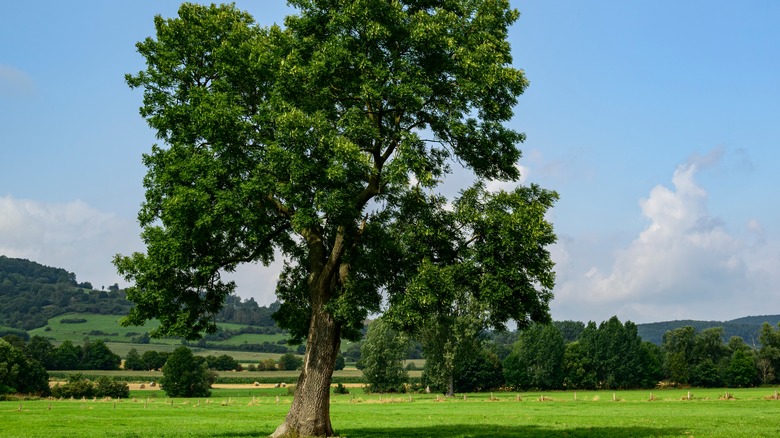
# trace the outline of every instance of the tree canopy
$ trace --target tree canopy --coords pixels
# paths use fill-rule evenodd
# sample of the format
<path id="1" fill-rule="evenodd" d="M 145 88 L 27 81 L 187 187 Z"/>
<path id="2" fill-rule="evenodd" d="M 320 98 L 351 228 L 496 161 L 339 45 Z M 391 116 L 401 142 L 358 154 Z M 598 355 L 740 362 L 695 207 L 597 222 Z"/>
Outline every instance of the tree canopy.
<path id="1" fill-rule="evenodd" d="M 341 339 L 358 339 L 365 318 L 388 303 L 400 328 L 409 329 L 425 308 L 442 307 L 467 288 L 470 300 L 479 301 L 484 323 L 500 328 L 511 318 L 523 326 L 537 320 L 547 320 L 554 277 L 547 247 L 556 240 L 545 214 L 558 195 L 535 186 L 496 192 L 487 191 L 484 180 L 517 181 L 522 134 L 508 127 L 518 97 L 528 85 L 523 72 L 513 66 L 506 32 L 519 15 L 506 0 L 291 0 L 300 13 L 286 18 L 284 26 L 259 27 L 252 17 L 230 5 L 182 5 L 176 18 L 155 17 L 156 35 L 136 44 L 147 68 L 126 78 L 130 87 L 143 89 L 141 113 L 163 143 L 144 156 L 146 198 L 138 215 L 147 252 L 115 257 L 116 267 L 131 284 L 127 296 L 136 304 L 125 321 L 133 325 L 155 317 L 161 322 L 157 333 L 196 338 L 215 329 L 215 316 L 236 285 L 221 278 L 242 263 L 269 263 L 279 256 L 286 262 L 276 289 L 281 305 L 274 318 L 297 339 L 308 339 L 305 360 L 290 413 L 275 434 L 332 435 L 328 403 L 330 381 Z M 451 201 L 436 193 L 438 185 L 457 167 L 473 175 L 475 183 Z M 432 281 L 466 282 L 439 295 L 431 292 Z"/>

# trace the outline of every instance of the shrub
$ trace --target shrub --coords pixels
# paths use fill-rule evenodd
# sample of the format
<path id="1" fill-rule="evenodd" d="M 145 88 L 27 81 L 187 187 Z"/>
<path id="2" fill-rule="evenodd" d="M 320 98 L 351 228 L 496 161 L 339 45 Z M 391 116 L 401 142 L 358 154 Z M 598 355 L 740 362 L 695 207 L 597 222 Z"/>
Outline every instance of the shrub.
<path id="1" fill-rule="evenodd" d="M 116 381 L 106 376 L 100 376 L 96 383 L 95 396 L 100 397 L 123 398 L 129 398 L 130 393 L 128 385 L 124 382 Z"/>
<path id="2" fill-rule="evenodd" d="M 159 384 L 169 397 L 208 397 L 211 393 L 210 389 L 212 384 L 216 378 L 216 373 L 208 369 L 205 359 L 193 355 L 191 350 L 185 346 L 181 346 L 171 353 L 162 369 L 163 376 Z"/>
<path id="3" fill-rule="evenodd" d="M 340 354 L 338 354 L 336 358 L 334 370 L 342 370 L 346 367 L 346 362 L 344 356 Z"/>
<path id="4" fill-rule="evenodd" d="M 303 360 L 299 357 L 291 353 L 286 353 L 281 356 L 278 363 L 281 370 L 295 370 L 299 368 L 303 365 Z"/>
<path id="5" fill-rule="evenodd" d="M 85 323 L 88 321 L 84 318 L 63 318 L 58 321 L 62 324 L 76 324 Z"/>
<path id="6" fill-rule="evenodd" d="M 333 392 L 335 394 L 349 394 L 349 390 L 341 383 L 338 383 L 336 387 L 334 387 Z"/>
<path id="7" fill-rule="evenodd" d="M 80 373 L 71 374 L 64 385 L 57 384 L 51 389 L 52 396 L 62 398 L 83 398 L 90 398 L 96 396 L 95 391 L 95 385 Z"/>

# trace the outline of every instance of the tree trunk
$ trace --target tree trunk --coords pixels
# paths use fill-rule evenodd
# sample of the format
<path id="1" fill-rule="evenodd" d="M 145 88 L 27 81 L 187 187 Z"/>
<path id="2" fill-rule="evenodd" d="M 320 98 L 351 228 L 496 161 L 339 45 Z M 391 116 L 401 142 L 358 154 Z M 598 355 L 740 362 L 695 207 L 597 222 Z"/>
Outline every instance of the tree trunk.
<path id="1" fill-rule="evenodd" d="M 336 359 L 340 346 L 340 331 L 332 316 L 318 306 L 312 313 L 303 368 L 299 377 L 292 404 L 285 420 L 271 436 L 275 438 L 280 437 L 326 437 L 335 435 L 330 420 L 330 387 Z"/>

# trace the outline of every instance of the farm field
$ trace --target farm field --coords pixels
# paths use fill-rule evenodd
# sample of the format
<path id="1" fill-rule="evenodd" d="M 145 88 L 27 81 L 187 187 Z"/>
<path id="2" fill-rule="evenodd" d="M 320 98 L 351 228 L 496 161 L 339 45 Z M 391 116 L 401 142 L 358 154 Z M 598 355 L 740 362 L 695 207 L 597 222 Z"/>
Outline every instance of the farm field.
<path id="1" fill-rule="evenodd" d="M 132 339 L 155 328 L 160 324 L 156 321 L 151 321 L 140 327 L 124 327 L 119 325 L 120 315 L 75 314 L 71 313 L 50 318 L 46 326 L 35 329 L 28 332 L 31 336 L 37 335 L 51 339 L 54 344 L 58 345 L 66 340 L 80 346 L 86 338 L 93 340 L 103 340 L 111 350 L 122 357 L 126 356 L 130 349 L 134 348 L 141 354 L 150 350 L 171 352 L 181 344 L 181 340 L 172 338 L 151 339 L 149 343 L 133 343 Z M 282 353 L 274 353 L 213 349 L 205 349 L 192 347 L 193 352 L 199 356 L 228 354 L 243 363 L 255 363 L 269 359 L 278 360 Z M 247 343 L 261 344 L 267 342 L 274 344 L 284 344 L 287 335 L 278 334 L 241 334 L 222 341 L 211 343 L 219 346 L 234 347 Z M 232 330 L 239 330 L 245 326 L 239 324 L 223 323 L 217 323 L 221 328 Z M 67 320 L 82 319 L 86 322 L 74 323 L 63 323 L 62 319 Z"/>
<path id="2" fill-rule="evenodd" d="M 343 437 L 602 437 L 748 437 L 777 436 L 780 431 L 780 401 L 768 399 L 774 394 L 774 387 L 729 391 L 735 399 L 720 400 L 726 390 L 691 390 L 692 399 L 687 401 L 687 390 L 662 390 L 653 392 L 654 400 L 649 402 L 650 391 L 586 392 L 571 392 L 531 393 L 506 393 L 474 394 L 447 399 L 433 395 L 413 395 L 410 403 L 408 395 L 366 395 L 360 390 L 352 390 L 352 394 L 332 396 L 332 420 L 338 434 Z M 104 436 L 130 437 L 227 436 L 236 437 L 267 436 L 282 422 L 292 400 L 286 389 L 241 388 L 216 389 L 210 399 L 167 399 L 162 391 L 133 391 L 130 399 L 117 401 L 105 400 L 52 400 L 0 402 L 0 431 L 4 437 L 61 437 Z"/>
<path id="3" fill-rule="evenodd" d="M 159 381 L 162 376 L 162 371 L 135 371 L 113 370 L 82 370 L 78 371 L 49 371 L 52 381 L 65 381 L 70 374 L 81 373 L 87 378 L 94 379 L 100 376 L 107 376 L 113 379 L 128 382 L 144 382 Z M 239 372 L 229 371 L 217 371 L 218 378 L 217 383 L 224 381 L 242 383 L 251 383 L 255 381 L 281 383 L 293 383 L 297 381 L 301 371 L 293 370 L 286 370 L 282 371 L 243 371 Z M 335 379 L 343 378 L 353 381 L 362 379 L 362 372 L 353 368 L 335 371 L 333 375 Z"/>
<path id="4" fill-rule="evenodd" d="M 92 339 L 101 339 L 107 342 L 124 343 L 130 343 L 132 337 L 140 335 L 159 326 L 159 321 L 150 321 L 143 326 L 136 326 L 124 327 L 118 324 L 123 316 L 119 315 L 107 315 L 70 313 L 50 318 L 46 326 L 28 331 L 31 336 L 38 335 L 49 338 L 58 343 L 68 340 L 76 344 L 81 344 L 86 336 Z M 232 337 L 222 343 L 233 345 L 239 345 L 243 343 L 279 343 L 287 340 L 286 334 L 245 334 Z M 179 345 L 181 340 L 170 338 L 152 339 L 150 344 Z M 229 323 L 216 323 L 220 327 L 227 330 L 240 330 L 244 325 Z M 68 323 L 68 320 L 78 320 L 80 319 L 86 320 L 84 322 Z"/>

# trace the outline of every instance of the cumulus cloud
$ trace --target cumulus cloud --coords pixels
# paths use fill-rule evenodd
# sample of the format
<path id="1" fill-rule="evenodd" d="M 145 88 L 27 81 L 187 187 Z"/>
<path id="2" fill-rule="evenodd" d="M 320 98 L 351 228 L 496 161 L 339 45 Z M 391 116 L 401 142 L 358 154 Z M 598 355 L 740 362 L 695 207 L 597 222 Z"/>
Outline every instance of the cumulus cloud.
<path id="1" fill-rule="evenodd" d="M 771 287 L 772 282 L 779 280 L 780 251 L 765 239 L 762 225 L 755 219 L 750 220 L 743 229 L 731 230 L 723 220 L 708 211 L 707 192 L 695 179 L 696 173 L 717 163 L 724 152 L 721 148 L 704 155 L 695 155 L 687 162 L 677 167 L 672 177 L 672 188 L 658 184 L 639 204 L 642 213 L 649 223 L 629 245 L 607 255 L 605 264 L 571 263 L 573 251 L 584 257 L 587 250 L 571 240 L 558 244 L 569 248 L 556 252 L 568 254 L 564 264 L 559 264 L 559 286 L 556 290 L 556 307 L 566 314 L 575 308 L 586 309 L 593 315 L 581 319 L 603 320 L 613 315 L 639 322 L 685 319 L 729 319 L 747 315 L 765 313 L 767 303 L 780 304 Z M 598 261 L 599 257 L 595 254 L 591 260 Z"/>
<path id="2" fill-rule="evenodd" d="M 110 262 L 114 254 L 138 251 L 140 247 L 139 230 L 135 223 L 98 210 L 81 201 L 52 204 L 28 200 L 22 200 L 8 196 L 0 198 L 0 254 L 10 257 L 28 259 L 45 265 L 63 268 L 76 274 L 79 281 L 89 281 L 97 288 L 123 282 Z"/>

